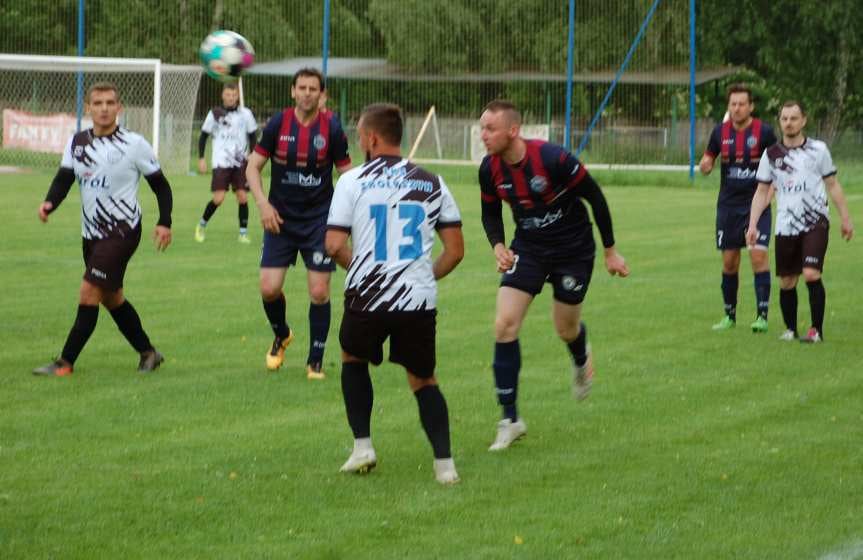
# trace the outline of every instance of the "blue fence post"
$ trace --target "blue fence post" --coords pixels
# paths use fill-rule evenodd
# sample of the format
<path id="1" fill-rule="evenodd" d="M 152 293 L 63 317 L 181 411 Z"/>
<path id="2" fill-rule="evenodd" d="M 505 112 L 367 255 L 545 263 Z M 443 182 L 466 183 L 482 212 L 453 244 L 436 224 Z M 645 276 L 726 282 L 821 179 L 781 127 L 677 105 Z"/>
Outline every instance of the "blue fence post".
<path id="1" fill-rule="evenodd" d="M 80 133 L 83 113 L 84 83 L 83 76 L 83 71 L 79 70 L 77 74 L 76 102 L 77 124 L 76 131 Z M 84 0 L 78 0 L 77 51 L 79 57 L 84 57 Z"/>
<path id="2" fill-rule="evenodd" d="M 615 77 L 583 137 L 579 145 L 576 155 L 580 154 L 588 142 L 593 129 L 605 108 L 616 86 L 619 82 L 647 27 L 655 12 L 660 0 L 655 0 L 642 23 L 640 28 Z"/>
<path id="3" fill-rule="evenodd" d="M 571 144 L 571 120 L 572 98 L 574 55 L 574 26 L 575 0 L 569 0 L 569 21 L 568 40 L 567 73 L 565 120 L 564 148 L 569 151 Z"/>
<path id="4" fill-rule="evenodd" d="M 330 4 L 329 0 L 324 0 L 323 30 L 322 61 L 322 74 L 326 80 L 329 55 L 329 39 L 330 17 Z"/>
<path id="5" fill-rule="evenodd" d="M 694 182 L 695 173 L 696 125 L 696 93 L 695 89 L 696 69 L 696 54 L 695 31 L 696 17 L 695 4 L 696 0 L 690 0 L 690 95 L 690 135 L 689 158 L 689 179 Z"/>

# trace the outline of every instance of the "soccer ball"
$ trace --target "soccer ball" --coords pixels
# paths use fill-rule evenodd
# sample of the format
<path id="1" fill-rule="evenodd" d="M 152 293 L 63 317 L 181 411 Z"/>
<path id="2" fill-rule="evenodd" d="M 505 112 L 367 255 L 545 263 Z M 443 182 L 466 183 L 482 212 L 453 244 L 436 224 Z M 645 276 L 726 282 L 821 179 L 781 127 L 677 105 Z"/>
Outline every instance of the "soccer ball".
<path id="1" fill-rule="evenodd" d="M 199 50 L 199 57 L 206 72 L 210 77 L 223 82 L 235 82 L 247 68 L 251 67 L 254 61 L 254 51 L 250 42 L 242 36 L 235 32 L 224 30 L 218 30 L 207 36 L 202 43 Z"/>

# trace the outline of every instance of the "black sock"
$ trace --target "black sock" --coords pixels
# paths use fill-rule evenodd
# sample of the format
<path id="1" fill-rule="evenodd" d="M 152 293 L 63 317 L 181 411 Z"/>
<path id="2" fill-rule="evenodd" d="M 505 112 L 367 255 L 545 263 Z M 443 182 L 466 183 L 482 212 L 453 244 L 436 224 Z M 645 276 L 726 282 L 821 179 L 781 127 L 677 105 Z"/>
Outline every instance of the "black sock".
<path id="1" fill-rule="evenodd" d="M 289 333 L 289 328 L 286 322 L 285 313 L 286 315 L 286 301 L 282 292 L 278 298 L 269 302 L 263 299 L 263 306 L 271 327 L 276 337 L 281 338 L 286 338 Z"/>
<path id="2" fill-rule="evenodd" d="M 797 334 L 797 311 L 798 301 L 796 287 L 789 289 L 780 289 L 780 305 L 784 322 L 788 330 L 790 330 Z"/>
<path id="3" fill-rule="evenodd" d="M 426 385 L 414 393 L 417 401 L 422 425 L 433 448 L 434 456 L 437 459 L 451 458 L 450 436 L 447 404 L 437 385 Z"/>
<path id="4" fill-rule="evenodd" d="M 721 287 L 723 296 L 725 312 L 731 319 L 736 321 L 736 311 L 738 284 L 739 282 L 737 274 L 727 274 L 723 273 L 722 278 Z"/>
<path id="5" fill-rule="evenodd" d="M 355 439 L 370 437 L 370 421 L 373 403 L 373 390 L 367 362 L 348 362 L 342 364 L 341 383 L 347 418 Z"/>
<path id="6" fill-rule="evenodd" d="M 508 418 L 514 422 L 518 419 L 516 405 L 518 378 L 521 362 L 519 341 L 517 339 L 511 342 L 505 343 L 499 342 L 495 344 L 495 349 L 493 366 L 497 396 L 500 404 L 503 408 L 503 417 Z"/>
<path id="7" fill-rule="evenodd" d="M 764 271 L 754 274 L 754 283 L 757 305 L 758 315 L 766 319 L 768 315 L 769 303 L 771 284 L 770 271 Z"/>
<path id="8" fill-rule="evenodd" d="M 121 332 L 134 349 L 140 353 L 153 349 L 149 339 L 142 326 L 139 315 L 129 301 L 125 299 L 124 303 L 110 311 L 111 315 Z"/>
<path id="9" fill-rule="evenodd" d="M 210 200 L 207 205 L 203 214 L 202 218 L 202 222 L 205 224 L 209 221 L 218 208 L 219 207 Z"/>
<path id="10" fill-rule="evenodd" d="M 585 323 L 581 322 L 580 325 L 580 332 L 576 339 L 566 344 L 567 345 L 576 365 L 580 367 L 586 363 L 587 359 L 587 350 L 586 345 L 587 335 Z"/>
<path id="11" fill-rule="evenodd" d="M 322 363 L 328 332 L 330 327 L 331 307 L 330 302 L 322 304 L 317 304 L 311 303 L 309 308 L 310 342 L 309 347 L 308 364 L 317 363 Z"/>
<path id="12" fill-rule="evenodd" d="M 821 278 L 815 281 L 806 283 L 809 294 L 810 310 L 811 314 L 812 326 L 820 332 L 823 340 L 823 334 L 822 330 L 826 299 L 826 293 Z"/>
<path id="13" fill-rule="evenodd" d="M 61 354 L 61 358 L 73 365 L 88 340 L 92 334 L 97 324 L 99 308 L 98 306 L 79 304 L 76 319 L 69 333 Z"/>
<path id="14" fill-rule="evenodd" d="M 248 203 L 238 203 L 238 210 L 239 226 L 241 230 L 245 230 L 247 227 L 249 214 Z"/>

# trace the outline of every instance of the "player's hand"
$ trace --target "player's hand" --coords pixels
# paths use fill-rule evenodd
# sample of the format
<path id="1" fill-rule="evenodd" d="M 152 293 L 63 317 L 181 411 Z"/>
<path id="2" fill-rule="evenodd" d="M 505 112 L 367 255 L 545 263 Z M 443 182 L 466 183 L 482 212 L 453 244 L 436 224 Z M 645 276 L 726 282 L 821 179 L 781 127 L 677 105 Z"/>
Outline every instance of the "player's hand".
<path id="1" fill-rule="evenodd" d="M 853 235 L 853 226 L 849 217 L 848 219 L 842 220 L 841 231 L 842 236 L 846 241 L 850 241 Z"/>
<path id="2" fill-rule="evenodd" d="M 497 243 L 494 247 L 494 252 L 497 264 L 497 272 L 504 272 L 510 270 L 514 265 L 516 261 L 516 257 L 514 252 L 506 247 L 503 243 Z"/>
<path id="3" fill-rule="evenodd" d="M 198 172 L 202 174 L 206 174 L 207 172 L 207 167 L 206 160 L 203 158 L 199 158 L 197 166 L 198 170 Z"/>
<path id="4" fill-rule="evenodd" d="M 281 230 L 280 226 L 284 221 L 279 214 L 268 201 L 264 200 L 259 204 L 259 208 L 262 226 L 268 231 L 275 234 L 279 234 Z"/>
<path id="5" fill-rule="evenodd" d="M 747 247 L 754 247 L 757 241 L 758 237 L 758 233 L 757 228 L 750 226 L 747 230 L 745 238 Z"/>
<path id="6" fill-rule="evenodd" d="M 171 229 L 165 226 L 157 225 L 154 230 L 153 237 L 156 248 L 160 251 L 164 251 L 170 244 L 172 240 Z"/>
<path id="7" fill-rule="evenodd" d="M 622 255 L 621 255 L 612 247 L 605 250 L 605 263 L 607 271 L 613 276 L 618 275 L 622 277 L 627 277 L 630 272 Z"/>
<path id="8" fill-rule="evenodd" d="M 48 220 L 48 216 L 53 209 L 53 204 L 48 201 L 43 201 L 39 207 L 38 211 L 39 219 L 45 224 Z"/>

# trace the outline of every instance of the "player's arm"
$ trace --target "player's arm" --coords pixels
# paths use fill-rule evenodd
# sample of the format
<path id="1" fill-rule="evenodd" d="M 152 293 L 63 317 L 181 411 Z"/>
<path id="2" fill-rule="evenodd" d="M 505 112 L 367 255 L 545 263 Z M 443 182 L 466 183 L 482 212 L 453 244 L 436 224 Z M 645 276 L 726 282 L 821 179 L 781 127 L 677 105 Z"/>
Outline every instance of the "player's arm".
<path id="1" fill-rule="evenodd" d="M 437 232 L 444 248 L 433 264 L 433 272 L 435 280 L 439 280 L 454 270 L 464 257 L 464 240 L 460 223 L 438 228 Z"/>
<path id="2" fill-rule="evenodd" d="M 841 219 L 841 236 L 849 242 L 853 234 L 853 227 L 848 210 L 847 202 L 842 188 L 835 174 L 824 178 L 825 183 L 828 192 L 836 207 Z"/>
<path id="3" fill-rule="evenodd" d="M 716 155 L 720 152 L 721 148 L 720 142 L 721 138 L 720 127 L 715 127 L 711 134 L 707 147 L 699 163 L 699 169 L 702 174 L 709 175 L 714 167 Z"/>
<path id="4" fill-rule="evenodd" d="M 283 220 L 276 210 L 272 207 L 263 191 L 262 184 L 262 177 L 261 172 L 268 159 L 256 150 L 251 153 L 248 162 L 246 170 L 246 178 L 250 189 L 255 199 L 260 214 L 262 226 L 268 231 L 272 233 L 278 234 Z"/>
<path id="5" fill-rule="evenodd" d="M 172 238 L 171 234 L 173 197 L 170 185 L 161 170 L 144 177 L 156 196 L 159 212 L 159 216 L 156 227 L 154 231 L 154 238 L 157 249 L 163 251 L 170 245 Z"/>
<path id="6" fill-rule="evenodd" d="M 706 152 L 702 157 L 699 163 L 699 168 L 700 172 L 704 175 L 709 175 L 714 168 L 715 156 Z"/>
<path id="7" fill-rule="evenodd" d="M 248 147 L 250 152 L 253 152 L 255 147 L 257 143 L 257 132 L 258 131 L 254 130 L 248 133 Z"/>
<path id="8" fill-rule="evenodd" d="M 198 164 L 198 171 L 203 174 L 207 172 L 207 166 L 205 158 L 205 155 L 207 140 L 209 138 L 210 134 L 203 130 L 202 129 L 200 136 L 199 135 L 198 148 L 199 157 Z"/>
<path id="9" fill-rule="evenodd" d="M 332 228 L 328 227 L 325 238 L 325 250 L 335 261 L 340 266 L 347 269 L 350 264 L 352 257 L 352 250 L 347 241 L 350 233 L 341 229 Z"/>
<path id="10" fill-rule="evenodd" d="M 616 251 L 611 215 L 607 202 L 599 186 L 589 173 L 585 172 L 578 184 L 578 194 L 590 204 L 595 222 L 600 233 L 604 249 L 604 255 L 606 268 L 611 275 L 619 275 L 624 278 L 629 275 L 629 270 L 622 255 Z"/>
<path id="11" fill-rule="evenodd" d="M 61 166 L 58 170 L 52 182 L 44 200 L 40 205 L 38 211 L 39 219 L 43 222 L 47 222 L 49 214 L 55 210 L 60 205 L 67 195 L 75 180 L 73 169 Z"/>
<path id="12" fill-rule="evenodd" d="M 498 271 L 502 272 L 511 269 L 515 262 L 515 254 L 505 244 L 505 235 L 502 214 L 502 203 L 496 193 L 485 161 L 479 171 L 479 180 L 481 191 L 481 219 L 484 230 L 495 255 Z"/>
<path id="13" fill-rule="evenodd" d="M 758 238 L 757 223 L 764 210 L 770 205 L 774 191 L 772 183 L 759 182 L 751 203 L 749 224 L 746 235 L 746 241 L 748 246 L 754 246 Z"/>

